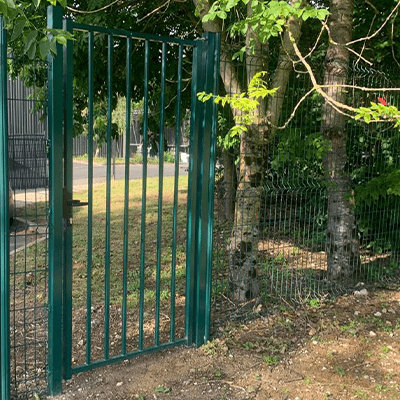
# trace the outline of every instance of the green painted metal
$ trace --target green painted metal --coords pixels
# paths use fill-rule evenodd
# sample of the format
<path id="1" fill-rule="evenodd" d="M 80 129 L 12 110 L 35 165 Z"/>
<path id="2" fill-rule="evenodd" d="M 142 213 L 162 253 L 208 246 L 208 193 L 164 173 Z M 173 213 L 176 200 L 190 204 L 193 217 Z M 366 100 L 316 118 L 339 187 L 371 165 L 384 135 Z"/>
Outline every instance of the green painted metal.
<path id="1" fill-rule="evenodd" d="M 0 16 L 0 161 L 1 165 L 0 176 L 0 288 L 1 292 L 0 297 L 0 393 L 1 400 L 10 400 L 10 321 L 9 316 L 10 302 L 9 295 L 10 297 L 9 278 L 10 274 L 9 257 L 10 248 L 9 237 L 9 202 L 8 151 L 8 126 L 7 103 L 7 33 L 4 27 L 4 21 Z"/>
<path id="2" fill-rule="evenodd" d="M 124 224 L 123 259 L 123 288 L 122 311 L 122 323 L 121 354 L 126 355 L 126 340 L 127 318 L 127 293 L 128 271 L 128 250 L 129 228 L 129 183 L 130 151 L 130 140 L 127 139 L 125 143 L 125 184 L 124 207 Z M 125 137 L 130 139 L 131 113 L 131 83 L 132 75 L 131 77 L 132 63 L 132 38 L 127 38 L 127 46 L 126 63 L 127 67 L 126 78 L 126 113 L 125 117 L 126 127 Z"/>
<path id="3" fill-rule="evenodd" d="M 209 338 L 210 307 L 212 254 L 212 240 L 214 189 L 215 147 L 217 108 L 212 102 L 202 103 L 197 100 L 196 93 L 202 91 L 217 94 L 218 90 L 217 78 L 219 73 L 219 45 L 220 39 L 218 34 L 205 33 L 196 49 L 193 62 L 194 68 L 193 75 L 192 104 L 195 108 L 192 114 L 191 153 L 188 214 L 188 234 L 187 257 L 187 280 L 188 284 L 187 297 L 187 332 L 188 344 L 203 345 Z"/>
<path id="4" fill-rule="evenodd" d="M 73 162 L 72 164 L 73 146 L 72 140 L 73 136 L 73 72 L 72 65 L 73 49 L 72 44 L 70 41 L 64 48 L 64 91 L 65 95 L 64 120 L 64 181 L 64 249 L 64 262 L 63 315 L 63 379 L 70 379 L 72 374 L 72 355 L 71 346 L 67 345 L 72 341 L 72 226 L 71 222 L 72 214 L 68 213 L 69 208 L 66 202 L 72 201 L 73 185 Z M 72 33 L 71 21 L 63 21 L 63 28 Z"/>
<path id="5" fill-rule="evenodd" d="M 210 336 L 211 301 L 212 265 L 213 243 L 213 226 L 215 182 L 216 146 L 217 124 L 217 105 L 213 102 L 206 102 L 205 107 L 204 142 L 203 165 L 203 179 L 201 217 L 201 221 L 207 221 L 207 224 L 202 223 L 201 228 L 202 229 L 201 236 L 202 242 L 201 246 L 200 275 L 199 283 L 203 297 L 201 303 L 204 307 L 204 313 L 199 316 L 201 331 L 199 332 L 196 344 L 201 345 L 208 341 Z M 209 93 L 219 94 L 219 88 L 220 39 L 219 34 L 206 33 L 203 37 L 207 39 L 207 51 L 206 78 L 205 91 Z M 203 310 L 200 306 L 198 310 Z"/>
<path id="6" fill-rule="evenodd" d="M 170 318 L 171 323 L 170 326 L 170 341 L 173 342 L 175 338 L 175 302 L 176 284 L 175 286 L 176 278 L 176 248 L 177 236 L 178 202 L 179 166 L 180 144 L 180 125 L 176 123 L 175 130 L 175 161 L 174 192 L 173 215 L 173 231 L 172 250 L 171 273 L 171 295 Z M 177 92 L 176 121 L 181 121 L 181 103 L 182 81 L 183 48 L 181 44 L 179 47 L 178 60 L 177 83 Z"/>
<path id="7" fill-rule="evenodd" d="M 167 52 L 167 46 L 164 41 L 162 44 L 162 54 L 161 77 L 161 87 L 160 110 L 160 120 L 159 143 L 159 180 L 158 203 L 157 241 L 157 258 L 156 281 L 156 294 L 155 317 L 155 345 L 159 346 L 160 309 L 160 292 L 161 266 L 162 226 L 163 204 L 163 187 L 164 153 L 165 107 L 165 86 L 166 74 Z"/>
<path id="8" fill-rule="evenodd" d="M 109 35 L 113 35 L 114 37 L 118 37 L 127 38 L 147 40 L 154 42 L 161 42 L 169 43 L 180 44 L 188 46 L 196 46 L 196 42 L 194 41 L 166 36 L 160 36 L 156 35 L 133 32 L 119 29 L 108 28 L 97 26 L 74 23 L 74 30 L 79 31 L 79 30 L 87 32 L 93 31 Z"/>
<path id="9" fill-rule="evenodd" d="M 139 305 L 139 341 L 138 346 L 139 350 L 143 350 L 144 322 L 144 297 L 145 275 L 145 261 L 146 239 L 146 216 L 147 200 L 147 161 L 148 139 L 148 129 L 149 107 L 149 98 L 148 94 L 149 86 L 149 74 L 150 52 L 150 43 L 148 39 L 145 42 L 144 79 L 144 93 L 143 116 L 143 148 L 142 152 L 143 156 L 142 187 L 142 201 L 141 224 L 140 262 L 140 282 Z"/>
<path id="10" fill-rule="evenodd" d="M 216 106 L 200 103 L 196 98 L 197 91 L 204 90 L 216 93 L 218 89 L 218 36 L 210 34 L 195 42 L 168 39 L 132 33 L 121 31 L 79 25 L 67 20 L 63 25 L 70 31 L 86 31 L 88 51 L 88 218 L 87 228 L 86 351 L 84 364 L 72 366 L 72 314 L 73 256 L 70 252 L 72 245 L 71 209 L 68 204 L 72 197 L 73 84 L 73 70 L 72 65 L 73 41 L 68 45 L 64 52 L 65 128 L 64 155 L 65 159 L 64 178 L 65 193 L 64 230 L 65 259 L 65 275 L 61 274 L 61 285 L 54 261 L 54 250 L 59 230 L 58 226 L 52 232 L 52 280 L 50 284 L 53 298 L 50 311 L 59 307 L 56 288 L 62 288 L 64 312 L 61 325 L 51 320 L 50 336 L 61 328 L 64 347 L 62 366 L 64 377 L 68 378 L 73 374 L 99 367 L 183 343 L 201 345 L 209 336 L 210 289 L 213 191 L 216 125 Z M 125 142 L 125 178 L 123 212 L 123 226 L 121 320 L 121 346 L 117 355 L 111 345 L 111 312 L 113 305 L 111 299 L 112 262 L 111 201 L 112 197 L 111 170 L 112 149 L 113 57 L 114 46 L 126 45 L 126 138 L 130 135 L 131 115 L 132 65 L 135 61 L 133 40 L 139 40 L 144 49 L 144 81 L 142 147 L 143 160 L 140 223 L 141 236 L 139 245 L 140 259 L 137 271 L 139 283 L 137 317 L 137 340 L 135 349 L 129 348 L 128 327 L 132 313 L 128 306 L 128 280 L 133 278 L 130 269 L 129 218 L 133 210 L 129 208 L 130 194 L 129 184 L 130 150 L 129 140 Z M 169 105 L 167 97 L 167 58 L 177 50 L 176 108 L 175 113 L 176 122 L 182 119 L 183 61 L 187 54 L 184 47 L 193 45 L 192 128 L 188 207 L 187 244 L 185 337 L 176 335 L 176 296 L 179 181 L 180 123 L 175 125 L 175 167 L 173 192 L 171 261 L 166 271 L 162 256 L 165 247 L 163 225 L 164 157 L 166 109 Z M 96 66 L 94 40 L 97 35 L 105 35 L 108 44 L 107 65 L 107 143 L 105 201 L 104 264 L 104 296 L 103 357 L 98 359 L 92 348 L 93 334 L 92 322 L 93 258 L 93 188 L 94 78 Z M 160 96 L 159 111 L 158 171 L 157 226 L 155 265 L 150 279 L 148 279 L 147 239 L 147 187 L 150 107 L 149 102 L 149 92 L 153 78 L 150 74 L 151 51 L 160 52 L 161 66 L 159 73 Z M 54 98 L 56 86 L 54 64 L 58 69 L 58 58 L 51 60 L 49 77 L 50 91 L 49 123 L 53 128 L 51 162 L 51 224 L 60 223 L 60 215 L 54 199 L 62 193 L 62 185 L 56 186 L 55 178 L 60 172 L 54 162 L 62 157 L 62 131 L 57 137 L 59 117 Z M 60 365 L 61 355 L 49 348 L 49 391 L 54 394 L 61 390 Z M 169 310 L 169 325 L 166 337 L 161 335 L 161 318 L 165 315 L 161 303 L 162 292 L 168 286 L 170 291 Z M 149 339 L 145 324 L 149 322 L 148 311 L 145 307 L 151 307 L 154 329 L 154 340 L 152 344 L 146 343 Z M 146 284 L 154 285 L 153 306 L 149 305 Z M 52 18 L 57 9 L 51 8 L 49 15 L 49 25 L 54 24 Z M 51 346 L 57 340 L 52 335 Z"/>
<path id="11" fill-rule="evenodd" d="M 91 317 L 92 313 L 91 309 L 92 305 L 92 261 L 93 225 L 93 141 L 94 109 L 94 35 L 93 31 L 88 33 L 88 78 L 89 82 L 88 89 L 89 90 L 88 97 L 88 218 L 87 241 L 87 290 L 86 307 L 87 311 L 86 328 L 86 364 L 90 364 L 91 360 Z"/>
<path id="12" fill-rule="evenodd" d="M 112 71 L 114 39 L 112 35 L 108 35 L 108 75 L 107 80 L 108 84 L 107 101 L 107 160 L 106 183 L 106 214 L 105 259 L 105 292 L 104 307 L 105 311 L 104 332 L 104 357 L 106 361 L 109 357 L 110 333 L 109 325 L 110 321 L 110 259 L 111 245 L 110 241 L 111 213 L 111 168 L 112 148 L 111 144 L 112 140 L 111 132 L 112 128 L 112 82 Z"/>
<path id="13" fill-rule="evenodd" d="M 63 345 L 62 341 L 63 333 L 62 321 L 63 309 L 63 252 L 59 250 L 63 249 L 63 119 L 64 115 L 63 104 L 63 55 L 62 46 L 57 45 L 57 55 L 49 58 L 48 89 L 48 126 L 50 146 L 49 168 L 50 204 L 49 229 L 50 229 L 49 242 L 49 309 L 48 366 L 48 386 L 51 396 L 60 393 L 62 389 L 62 353 Z M 48 29 L 62 29 L 62 8 L 50 6 L 48 10 Z"/>
<path id="14" fill-rule="evenodd" d="M 143 355 L 149 354 L 179 346 L 185 345 L 188 341 L 185 339 L 179 339 L 172 343 L 164 343 L 157 346 L 148 347 L 142 350 L 130 352 L 123 356 L 119 355 L 117 356 L 113 356 L 106 360 L 102 360 L 94 361 L 88 365 L 82 365 L 78 366 L 73 369 L 74 374 L 78 374 L 84 372 L 99 368 L 118 363 L 125 360 L 130 360 Z"/>

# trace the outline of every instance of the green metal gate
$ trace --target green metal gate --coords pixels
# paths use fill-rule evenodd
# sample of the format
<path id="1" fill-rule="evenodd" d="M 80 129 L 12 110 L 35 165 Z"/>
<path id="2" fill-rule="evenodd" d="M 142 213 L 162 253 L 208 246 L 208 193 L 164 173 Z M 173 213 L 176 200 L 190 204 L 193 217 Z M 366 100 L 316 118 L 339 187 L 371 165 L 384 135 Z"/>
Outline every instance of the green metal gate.
<path id="1" fill-rule="evenodd" d="M 61 7 L 48 7 L 48 28 L 65 28 L 74 34 L 77 40 L 57 49 L 57 56 L 49 60 L 48 89 L 49 179 L 48 310 L 48 392 L 56 395 L 62 391 L 62 381 L 73 374 L 169 347 L 183 344 L 199 346 L 209 339 L 210 309 L 216 118 L 216 106 L 209 102 L 203 104 L 197 100 L 197 92 L 204 91 L 217 93 L 219 77 L 219 36 L 208 32 L 199 40 L 191 41 L 77 24 L 70 20 L 63 20 Z M 121 88 L 114 88 L 115 48 L 126 48 L 124 93 L 126 101 L 125 124 L 128 139 L 131 119 L 132 82 L 132 66 L 140 65 L 143 72 L 142 129 L 143 137 L 141 179 L 133 181 L 131 175 L 129 139 L 125 144 L 125 158 L 121 166 L 113 164 L 112 132 L 114 128 L 112 116 L 114 93 Z M 9 326 L 7 302 L 9 285 L 7 213 L 7 166 L 5 162 L 7 151 L 7 102 L 1 91 L 2 109 L 0 123 L 2 138 L 0 153 L 3 169 L 0 177 L 1 235 L 1 318 L 0 323 L 1 345 L 1 399 L 10 399 Z M 72 147 L 73 136 L 83 133 L 74 126 L 74 48 L 78 43 L 86 48 L 87 94 L 85 133 L 88 141 L 87 163 L 79 165 L 85 176 L 85 183 L 77 187 L 73 176 L 74 166 Z M 97 92 L 95 82 L 96 68 L 106 67 L 107 95 L 105 99 L 106 142 L 105 179 L 99 185 L 95 173 L 99 166 L 94 164 L 95 109 Z M 190 119 L 190 155 L 187 175 L 180 167 L 180 123 L 187 111 Z M 166 136 L 167 110 L 174 106 L 175 137 L 173 166 L 164 164 Z M 158 162 L 157 166 L 149 165 L 150 135 L 156 139 Z M 159 86 L 159 101 L 156 107 L 149 102 L 149 91 L 154 89 L 154 82 Z M 185 90 L 190 90 L 191 108 L 185 111 L 182 98 Z M 104 59 L 95 58 L 102 43 L 106 52 Z M 1 58 L 2 76 L 7 73 L 6 61 Z M 159 73 L 151 75 L 155 61 L 159 66 Z M 183 79 L 189 65 L 191 69 L 190 79 Z M 149 120 L 158 120 L 156 133 Z M 175 66 L 173 80 L 169 74 L 171 65 Z M 122 179 L 114 178 L 122 168 Z M 7 55 L 3 46 L 2 57 Z M 171 96 L 171 84 L 175 92 Z"/>

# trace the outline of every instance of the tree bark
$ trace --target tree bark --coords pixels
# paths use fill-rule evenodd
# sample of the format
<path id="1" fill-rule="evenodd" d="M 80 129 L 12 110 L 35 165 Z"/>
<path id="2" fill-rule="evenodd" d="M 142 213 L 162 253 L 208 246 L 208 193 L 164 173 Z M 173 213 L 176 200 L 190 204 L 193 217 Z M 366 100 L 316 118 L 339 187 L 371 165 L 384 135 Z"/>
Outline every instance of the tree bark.
<path id="1" fill-rule="evenodd" d="M 330 149 L 324 157 L 324 165 L 326 173 L 328 196 L 327 253 L 328 270 L 329 276 L 333 279 L 349 278 L 360 264 L 359 247 L 353 205 L 350 174 L 346 171 L 347 163 L 346 144 L 347 140 L 346 125 L 346 117 L 333 108 L 329 103 L 325 102 L 322 111 L 322 128 L 324 136 L 330 143 Z M 329 27 L 332 39 L 329 44 L 325 61 L 324 80 L 324 85 L 333 85 L 325 90 L 332 99 L 342 103 L 346 103 L 346 91 L 340 86 L 346 83 L 348 73 L 350 54 L 345 45 L 351 40 L 353 11 L 353 0 L 331 0 Z"/>
<path id="2" fill-rule="evenodd" d="M 292 43 L 287 32 L 289 28 L 295 41 L 299 41 L 301 28 L 301 21 L 293 17 L 288 20 L 286 31 L 283 36 L 283 42 L 278 61 L 278 69 L 274 72 L 273 87 L 280 87 L 277 96 L 261 102 L 258 108 L 253 114 L 254 122 L 240 138 L 239 173 L 235 200 L 234 223 L 228 248 L 229 272 L 229 281 L 233 299 L 240 302 L 258 297 L 260 290 L 260 284 L 258 278 L 257 257 L 260 234 L 260 209 L 263 187 L 263 178 L 265 174 L 265 162 L 268 142 L 274 133 L 267 123 L 267 114 L 272 121 L 277 124 L 282 110 L 283 98 L 291 72 L 293 67 L 291 57 L 294 53 Z M 253 54 L 247 45 L 246 60 L 246 84 L 250 82 L 256 73 L 263 71 L 268 71 L 268 44 L 261 44 L 256 33 L 249 27 L 246 36 L 246 45 L 252 40 L 256 46 Z M 221 77 L 227 94 L 241 93 L 245 90 L 241 85 L 237 71 L 234 67 L 230 52 L 223 39 L 221 46 Z M 209 11 L 210 5 L 208 1 L 202 0 L 193 0 L 201 19 Z M 222 26 L 219 19 L 203 23 L 203 29 L 207 31 L 222 32 Z M 247 8 L 247 14 L 251 14 L 250 2 Z M 233 115 L 237 114 L 238 110 L 232 109 Z"/>
<path id="3" fill-rule="evenodd" d="M 234 300 L 241 302 L 258 297 L 260 290 L 260 283 L 258 277 L 258 244 L 260 237 L 260 211 L 267 156 L 267 146 L 274 134 L 274 129 L 267 125 L 267 118 L 274 124 L 278 124 L 282 110 L 284 96 L 293 66 L 292 60 L 294 53 L 292 42 L 289 37 L 288 30 L 292 33 L 294 40 L 298 43 L 301 31 L 301 20 L 291 17 L 288 21 L 279 55 L 277 69 L 273 72 L 272 87 L 280 87 L 274 97 L 262 101 L 253 116 L 255 121 L 241 137 L 240 148 L 240 162 L 238 187 L 236 192 L 235 217 L 229 247 L 230 284 Z M 267 71 L 268 65 L 268 48 L 262 46 L 253 30 L 248 28 L 246 40 L 247 46 L 251 39 L 255 45 L 255 54 L 250 53 L 247 49 L 246 62 L 247 84 L 251 81 L 255 74 L 261 71 Z M 251 9 L 248 5 L 248 14 L 251 15 Z"/>

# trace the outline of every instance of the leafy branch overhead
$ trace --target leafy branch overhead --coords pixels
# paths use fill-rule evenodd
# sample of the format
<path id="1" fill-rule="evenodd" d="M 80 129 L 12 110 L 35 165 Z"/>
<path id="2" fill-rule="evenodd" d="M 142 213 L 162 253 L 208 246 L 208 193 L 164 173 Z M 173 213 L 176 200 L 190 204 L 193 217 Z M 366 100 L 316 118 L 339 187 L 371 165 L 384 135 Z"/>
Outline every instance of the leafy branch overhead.
<path id="1" fill-rule="evenodd" d="M 256 0 L 218 0 L 213 3 L 209 11 L 203 18 L 203 23 L 218 18 L 225 20 L 228 17 L 228 13 L 241 3 L 245 5 L 250 5 L 251 11 L 246 18 L 238 20 L 230 25 L 228 30 L 232 38 L 238 35 L 245 36 L 249 28 L 256 32 L 261 43 L 265 43 L 272 37 L 277 37 L 283 30 L 288 19 L 292 16 L 301 19 L 305 21 L 310 18 L 316 18 L 323 21 L 329 14 L 328 10 L 324 9 L 317 9 L 311 6 L 307 6 L 302 5 L 302 1 L 296 1 L 292 5 L 285 1 L 275 1 L 268 2 Z M 239 57 L 242 59 L 247 47 L 252 53 L 254 49 L 255 42 L 253 37 L 248 45 L 248 47 L 244 46 L 238 52 L 233 55 L 233 59 Z"/>
<path id="2" fill-rule="evenodd" d="M 11 43 L 22 43 L 22 51 L 31 59 L 38 58 L 45 59 L 48 54 L 56 55 L 56 44 L 66 45 L 67 40 L 72 40 L 72 35 L 64 30 L 58 29 L 49 29 L 41 27 L 45 24 L 39 22 L 41 13 L 36 13 L 37 17 L 32 17 L 39 8 L 48 5 L 57 5 L 57 3 L 66 8 L 67 0 L 44 0 L 23 1 L 15 4 L 14 0 L 0 0 L 0 15 L 3 16 L 7 30 L 11 33 L 9 40 Z"/>
<path id="3" fill-rule="evenodd" d="M 239 94 L 221 96 L 221 95 L 214 96 L 211 94 L 204 92 L 198 93 L 198 99 L 204 103 L 213 97 L 215 103 L 223 106 L 228 105 L 240 112 L 234 115 L 235 124 L 229 131 L 222 143 L 225 149 L 230 147 L 236 142 L 235 138 L 242 133 L 247 131 L 247 127 L 256 122 L 256 118 L 254 114 L 260 104 L 259 100 L 264 99 L 268 96 L 273 96 L 280 87 L 268 89 L 267 85 L 263 78 L 268 73 L 262 71 L 256 74 L 255 74 L 249 84 L 247 92 Z"/>
<path id="4" fill-rule="evenodd" d="M 227 29 L 231 37 L 246 36 L 250 28 L 255 32 L 260 43 L 267 43 L 270 38 L 281 35 L 284 29 L 288 29 L 287 22 L 291 16 L 305 21 L 311 18 L 321 21 L 322 25 L 321 34 L 324 29 L 329 29 L 324 21 L 329 14 L 328 10 L 321 8 L 315 8 L 299 0 L 291 3 L 284 1 L 274 1 L 267 2 L 259 0 L 216 0 L 212 5 L 202 21 L 207 22 L 215 19 L 228 20 L 228 14 L 241 5 L 250 6 L 251 10 L 244 18 L 236 19 Z M 400 126 L 400 112 L 395 106 L 371 102 L 371 107 L 351 107 L 333 100 L 323 89 L 327 89 L 316 83 L 313 71 L 302 55 L 289 30 L 289 35 L 299 61 L 292 60 L 294 64 L 299 62 L 304 65 L 313 82 L 313 88 L 299 101 L 301 102 L 315 91 L 319 93 L 336 110 L 355 120 L 363 119 L 366 123 L 375 122 L 389 122 L 394 123 L 396 127 Z M 246 130 L 246 126 L 252 123 L 251 118 L 248 114 L 254 111 L 254 99 L 250 98 L 250 93 L 244 93 L 231 96 L 216 97 L 215 101 L 223 105 L 228 104 L 234 109 L 239 111 L 240 115 L 235 118 L 236 125 L 229 131 L 228 136 L 240 134 Z M 233 55 L 233 59 L 239 58 L 242 60 L 246 52 L 255 53 L 255 40 L 253 36 L 249 42 Z M 281 129 L 285 128 L 293 117 L 298 107 L 297 104 L 288 120 L 282 127 L 274 126 L 274 128 Z M 202 94 L 198 99 L 205 101 L 212 96 Z M 358 54 L 350 48 L 352 42 L 346 45 L 353 53 Z M 357 55 L 362 59 L 361 55 Z M 366 88 L 358 88 L 363 90 Z"/>

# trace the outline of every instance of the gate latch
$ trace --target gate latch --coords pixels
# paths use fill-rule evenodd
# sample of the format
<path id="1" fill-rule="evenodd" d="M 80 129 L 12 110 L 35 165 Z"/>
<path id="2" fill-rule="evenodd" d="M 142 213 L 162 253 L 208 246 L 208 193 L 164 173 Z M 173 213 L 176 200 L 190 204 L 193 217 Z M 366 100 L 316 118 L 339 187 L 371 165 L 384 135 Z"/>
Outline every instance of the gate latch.
<path id="1" fill-rule="evenodd" d="M 72 199 L 74 200 L 68 200 L 67 203 L 68 206 L 71 207 L 87 206 L 90 203 L 86 202 L 82 202 L 81 200 Z"/>
<path id="2" fill-rule="evenodd" d="M 88 205 L 88 202 L 83 202 L 79 200 L 73 199 L 71 199 L 72 195 L 68 192 L 66 188 L 64 186 L 64 192 L 63 207 L 64 211 L 63 213 L 63 217 L 67 219 L 71 219 L 72 217 L 72 209 L 73 207 L 86 206 Z"/>

